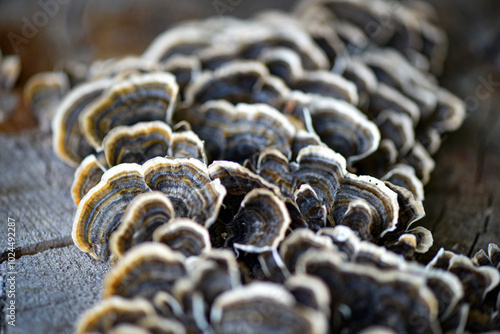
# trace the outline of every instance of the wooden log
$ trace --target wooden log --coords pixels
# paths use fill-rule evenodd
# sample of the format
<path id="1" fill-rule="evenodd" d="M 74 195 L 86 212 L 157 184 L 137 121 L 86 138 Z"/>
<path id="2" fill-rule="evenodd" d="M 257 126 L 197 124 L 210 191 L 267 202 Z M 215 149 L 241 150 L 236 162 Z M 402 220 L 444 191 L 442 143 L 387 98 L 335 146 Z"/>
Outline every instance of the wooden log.
<path id="1" fill-rule="evenodd" d="M 14 300 L 16 308 L 15 313 L 15 327 L 3 322 L 7 319 L 2 316 L 2 324 L 5 334 L 38 333 L 74 333 L 74 325 L 80 314 L 100 300 L 103 280 L 109 269 L 108 265 L 93 259 L 87 254 L 83 253 L 74 246 L 70 246 L 62 248 L 53 249 L 27 256 L 23 256 L 15 261 L 16 272 L 15 276 L 15 298 L 7 300 Z M 6 267 L 7 261 L 1 264 L 2 273 L 8 272 Z M 4 301 L 6 296 L 4 291 Z"/>

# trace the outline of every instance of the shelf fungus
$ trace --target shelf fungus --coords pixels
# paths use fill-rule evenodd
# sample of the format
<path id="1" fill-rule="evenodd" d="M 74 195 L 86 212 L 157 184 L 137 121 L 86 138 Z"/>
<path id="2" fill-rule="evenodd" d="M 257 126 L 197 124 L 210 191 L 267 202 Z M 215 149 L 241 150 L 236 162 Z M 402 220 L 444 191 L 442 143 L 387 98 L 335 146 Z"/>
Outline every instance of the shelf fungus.
<path id="1" fill-rule="evenodd" d="M 215 222 L 221 208 L 223 200 L 226 194 L 226 189 L 221 185 L 220 180 L 211 180 L 207 166 L 198 160 L 194 159 L 183 159 L 165 158 L 157 157 L 146 162 L 142 167 L 146 184 L 153 190 L 160 191 L 167 195 L 172 203 L 175 212 L 175 216 L 179 218 L 191 218 L 199 224 L 204 225 L 207 229 Z"/>
<path id="2" fill-rule="evenodd" d="M 200 255 L 211 250 L 211 246 L 210 237 L 208 231 L 205 227 L 198 224 L 192 220 L 183 218 L 171 220 L 169 223 L 159 227 L 153 232 L 153 240 L 169 246 L 173 250 L 177 251 L 183 254 L 187 257 Z"/>
<path id="3" fill-rule="evenodd" d="M 134 197 L 142 193 L 151 191 L 148 187 L 144 179 L 140 166 L 136 164 L 121 164 L 110 169 L 104 173 L 99 183 L 88 191 L 88 192 L 80 201 L 78 205 L 73 224 L 72 237 L 76 246 L 83 251 L 91 254 L 94 258 L 106 261 L 110 258 L 109 238 L 118 226 L 127 207 Z"/>
<path id="4" fill-rule="evenodd" d="M 282 80 L 277 77 L 270 75 L 269 71 L 262 63 L 255 61 L 235 61 L 224 65 L 212 72 L 204 72 L 191 84 L 186 89 L 186 102 L 188 105 L 201 104 L 211 100 L 219 100 L 223 99 L 234 104 L 239 103 L 265 103 L 273 106 L 285 98 L 289 92 L 288 88 Z"/>
<path id="5" fill-rule="evenodd" d="M 123 80 L 116 82 L 93 103 L 83 110 L 79 117 L 80 128 L 88 143 L 95 149 L 99 149 L 104 138 L 111 129 L 120 125 L 131 125 L 141 122 L 158 120 L 170 122 L 177 99 L 178 87 L 174 76 L 168 73 L 160 72 L 151 72 L 139 75 L 132 75 Z"/>
<path id="6" fill-rule="evenodd" d="M 427 266 L 429 268 L 437 268 L 449 271 L 458 277 L 462 284 L 464 291 L 464 297 L 460 306 L 466 306 L 469 311 L 462 315 L 459 310 L 455 310 L 454 316 L 459 319 L 455 322 L 461 322 L 465 325 L 465 329 L 471 331 L 492 330 L 498 328 L 498 312 L 500 308 L 499 298 L 500 284 L 500 271 L 495 267 L 488 265 L 477 265 L 474 261 L 463 255 L 459 255 L 441 248 L 436 255 Z M 491 246 L 493 254 L 494 246 Z"/>
<path id="7" fill-rule="evenodd" d="M 235 249 L 251 253 L 259 253 L 275 249 L 284 238 L 286 232 L 291 221 L 288 211 L 284 202 L 280 199 L 272 192 L 266 189 L 254 189 L 246 195 L 241 204 L 240 209 L 236 214 L 232 222 L 227 225 L 230 232 L 227 242 L 233 245 Z"/>
<path id="8" fill-rule="evenodd" d="M 176 280 L 186 275 L 185 258 L 181 253 L 173 251 L 165 245 L 158 243 L 147 242 L 136 246 L 128 252 L 116 265 L 104 281 L 103 298 L 108 298 L 112 296 L 120 296 L 126 298 L 142 297 L 151 300 L 158 291 L 172 292 L 173 286 Z"/>
<path id="9" fill-rule="evenodd" d="M 68 76 L 63 72 L 46 72 L 36 74 L 29 79 L 24 88 L 24 103 L 33 113 L 37 118 L 42 129 L 49 130 L 56 108 L 70 88 L 70 84 Z"/>
<path id="10" fill-rule="evenodd" d="M 206 159 L 203 142 L 191 131 L 173 132 L 171 128 L 163 121 L 140 122 L 131 126 L 119 126 L 112 129 L 104 138 L 102 145 L 108 166 L 114 166 L 124 163 L 135 163 L 142 164 L 155 157 L 194 158 L 206 163 Z"/>
<path id="11" fill-rule="evenodd" d="M 309 333 L 313 334 L 326 332 L 327 320 L 325 316 L 312 308 L 300 307 L 295 300 L 292 294 L 280 285 L 262 282 L 249 284 L 241 288 L 225 292 L 216 299 L 211 314 L 211 323 L 217 333 L 232 333 L 246 331 L 263 333 L 281 331 L 293 333 Z"/>
<path id="12" fill-rule="evenodd" d="M 235 106 L 225 101 L 221 100 L 208 102 L 199 107 L 182 111 L 177 114 L 177 119 L 187 121 L 191 124 L 193 131 L 199 135 L 200 139 L 204 140 L 206 151 L 210 161 L 215 160 L 228 160 L 242 163 L 249 158 L 266 148 L 273 147 L 280 151 L 287 157 L 291 157 L 291 145 L 295 132 L 295 128 L 284 115 L 275 109 L 265 104 L 247 104 L 241 103 Z"/>
<path id="13" fill-rule="evenodd" d="M 94 149 L 89 144 L 84 137 L 79 121 L 80 116 L 87 106 L 91 105 L 112 83 L 112 79 L 103 79 L 95 81 L 87 82 L 81 84 L 74 88 L 66 95 L 57 108 L 52 124 L 53 140 L 53 146 L 54 150 L 59 157 L 67 163 L 74 166 L 79 164 L 82 160 L 90 154 L 94 153 Z"/>
<path id="14" fill-rule="evenodd" d="M 387 326 L 398 332 L 417 333 L 439 333 L 438 310 L 438 303 L 431 289 L 426 286 L 424 278 L 396 270 L 382 270 L 374 267 L 353 263 L 344 263 L 340 257 L 335 257 L 331 252 L 311 250 L 300 256 L 297 265 L 297 273 L 316 276 L 323 280 L 329 288 L 332 295 L 333 306 L 343 320 L 341 327 L 354 333 L 370 326 L 375 318 L 377 324 Z M 413 316 L 419 322 L 410 322 L 402 320 Z M 345 305 L 345 310 L 341 305 Z"/>
<path id="15" fill-rule="evenodd" d="M 145 300 L 140 298 L 134 299 L 125 299 L 117 296 L 108 299 L 90 309 L 80 316 L 80 318 L 76 326 L 76 333 L 80 334 L 93 333 L 102 333 L 109 332 L 123 324 L 133 324 L 147 317 L 156 316 L 155 310 L 151 304 Z"/>
<path id="16" fill-rule="evenodd" d="M 274 49 L 270 48 L 263 52 L 260 59 L 268 68 L 271 74 L 275 75 L 283 79 L 290 89 L 321 96 L 330 97 L 345 101 L 353 105 L 357 105 L 359 100 L 357 88 L 354 84 L 341 76 L 335 73 L 324 71 L 307 71 L 303 69 L 299 55 L 295 52 L 289 49 L 279 48 Z"/>
<path id="17" fill-rule="evenodd" d="M 457 130 L 465 116 L 465 103 L 440 86 L 436 77 L 445 56 L 446 39 L 428 5 L 403 3 L 394 11 L 389 0 L 302 0 L 293 15 L 272 11 L 247 19 L 209 19 L 182 23 L 158 36 L 142 54 L 94 62 L 78 75 L 80 83 L 70 89 L 61 72 L 35 76 L 26 88 L 26 102 L 41 113 L 56 109 L 52 123 L 54 152 L 76 170 L 71 193 L 77 208 L 71 235 L 78 248 L 113 267 L 104 282 L 103 301 L 81 318 L 77 332 L 140 333 L 257 333 L 276 332 L 303 333 L 438 333 L 492 330 L 500 323 L 500 250 L 494 244 L 471 259 L 442 250 L 426 267 L 414 261 L 416 253 L 426 253 L 434 242 L 430 230 L 414 224 L 425 215 L 423 185 L 428 182 L 435 163 L 433 159 L 446 132 Z M 5 75 L 5 58 L 0 68 L 0 106 L 3 110 L 3 91 L 12 87 L 14 75 Z M 393 14 L 389 23 L 381 19 L 384 10 Z"/>
<path id="18" fill-rule="evenodd" d="M 149 241 L 153 241 L 153 233 L 160 227 L 170 222 L 175 216 L 174 208 L 169 198 L 164 194 L 157 191 L 141 193 L 133 199 L 127 207 L 118 227 L 113 233 L 110 238 L 110 248 L 113 255 L 116 259 L 120 259 L 127 250 L 140 243 Z"/>
<path id="19" fill-rule="evenodd" d="M 100 182 L 106 170 L 106 168 L 100 163 L 95 155 L 91 154 L 84 159 L 83 160 L 75 171 L 74 178 L 71 190 L 72 197 L 74 202 L 76 206 L 78 206 L 83 197 L 95 186 Z"/>

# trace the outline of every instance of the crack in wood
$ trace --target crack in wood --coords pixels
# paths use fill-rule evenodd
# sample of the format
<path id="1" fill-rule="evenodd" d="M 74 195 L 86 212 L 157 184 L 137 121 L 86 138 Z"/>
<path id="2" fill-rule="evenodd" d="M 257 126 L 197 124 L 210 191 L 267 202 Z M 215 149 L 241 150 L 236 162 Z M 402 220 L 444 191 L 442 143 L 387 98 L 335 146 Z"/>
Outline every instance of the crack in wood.
<path id="1" fill-rule="evenodd" d="M 68 246 L 73 245 L 73 241 L 71 236 L 64 236 L 64 237 L 53 239 L 47 240 L 33 244 L 22 247 L 15 248 L 14 252 L 15 254 L 15 258 L 18 259 L 23 256 L 34 255 L 46 251 L 50 249 L 67 247 Z M 0 256 L 0 264 L 7 261 L 10 250 L 5 250 Z"/>

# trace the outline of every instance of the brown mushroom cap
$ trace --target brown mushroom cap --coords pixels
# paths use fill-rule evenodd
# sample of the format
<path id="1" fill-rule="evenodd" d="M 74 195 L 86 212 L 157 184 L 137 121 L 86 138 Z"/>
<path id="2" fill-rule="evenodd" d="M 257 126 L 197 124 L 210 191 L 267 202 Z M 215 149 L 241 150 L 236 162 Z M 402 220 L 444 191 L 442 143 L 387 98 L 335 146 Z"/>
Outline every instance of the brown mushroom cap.
<path id="1" fill-rule="evenodd" d="M 90 190 L 81 200 L 78 206 L 73 225 L 72 235 L 75 245 L 84 252 L 89 252 L 94 258 L 107 261 L 111 255 L 109 247 L 109 238 L 119 224 L 127 206 L 132 199 L 139 194 L 150 191 L 144 179 L 140 166 L 136 164 L 121 164 L 110 169 L 104 173 L 100 182 Z"/>
<path id="2" fill-rule="evenodd" d="M 104 283 L 103 298 L 108 298 L 115 295 L 130 298 L 141 296 L 151 300 L 157 291 L 162 291 L 170 292 L 175 281 L 186 274 L 186 270 L 184 264 L 185 258 L 181 253 L 175 252 L 165 245 L 158 243 L 145 242 L 132 248 L 116 265 L 106 278 Z"/>
<path id="3" fill-rule="evenodd" d="M 53 141 L 53 148 L 57 155 L 64 161 L 73 166 L 79 163 L 84 158 L 95 151 L 85 139 L 80 128 L 79 118 L 85 108 L 94 102 L 103 92 L 107 88 L 112 84 L 113 79 L 103 79 L 101 80 L 84 83 L 76 87 L 66 95 L 55 112 L 55 116 L 52 123 Z"/>
<path id="4" fill-rule="evenodd" d="M 100 164 L 95 155 L 91 154 L 83 160 L 75 171 L 73 183 L 71 188 L 71 192 L 74 203 L 78 206 L 82 198 L 95 186 L 101 181 L 103 175 L 106 171 L 104 167 Z"/>
<path id="5" fill-rule="evenodd" d="M 173 75 L 162 72 L 153 72 L 140 75 L 132 75 L 124 80 L 117 81 L 94 102 L 83 111 L 79 117 L 80 128 L 89 144 L 96 149 L 100 148 L 103 140 L 110 130 L 119 125 L 132 125 L 139 122 L 158 120 L 170 122 L 172 117 L 172 113 L 177 100 L 178 86 Z"/>
<path id="6" fill-rule="evenodd" d="M 153 240 L 153 234 L 157 228 L 170 222 L 175 216 L 174 208 L 169 198 L 164 194 L 157 191 L 141 193 L 133 199 L 127 207 L 118 227 L 112 234 L 109 242 L 111 251 L 116 259 L 120 259 L 127 250 L 140 243 Z"/>
<path id="7" fill-rule="evenodd" d="M 161 191 L 167 195 L 171 201 L 174 207 L 176 217 L 181 218 L 181 217 L 194 219 L 198 223 L 203 225 L 208 228 L 213 224 L 216 220 L 224 198 L 226 194 L 226 189 L 221 185 L 220 180 L 211 181 L 207 166 L 198 160 L 194 159 L 178 159 L 157 157 L 146 162 L 142 167 L 146 184 L 153 190 Z"/>
<path id="8" fill-rule="evenodd" d="M 159 242 L 168 246 L 173 250 L 180 252 L 187 257 L 192 256 L 198 256 L 205 252 L 209 252 L 211 249 L 210 237 L 207 229 L 203 226 L 190 219 L 172 219 L 169 223 L 159 227 L 154 232 L 153 237 L 154 241 Z"/>

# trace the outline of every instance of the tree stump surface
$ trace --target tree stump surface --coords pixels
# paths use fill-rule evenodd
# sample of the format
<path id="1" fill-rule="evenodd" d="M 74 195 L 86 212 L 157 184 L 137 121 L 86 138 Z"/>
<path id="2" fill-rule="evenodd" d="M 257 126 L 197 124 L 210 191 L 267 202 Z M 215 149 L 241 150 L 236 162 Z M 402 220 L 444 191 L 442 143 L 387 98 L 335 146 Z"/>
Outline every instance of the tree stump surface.
<path id="1" fill-rule="evenodd" d="M 73 333 L 74 324 L 80 314 L 100 300 L 103 278 L 109 270 L 108 266 L 79 251 L 72 243 L 71 232 L 73 218 L 76 208 L 70 196 L 70 188 L 74 171 L 58 159 L 52 151 L 50 134 L 36 129 L 16 134 L 0 134 L 0 248 L 1 277 L 0 304 L 5 303 L 8 292 L 9 264 L 14 263 L 16 272 L 16 327 L 7 325 L 7 309 L 1 309 L 0 331 L 10 334 L 23 333 Z M 472 52 L 468 46 L 475 42 L 476 36 L 483 36 L 487 46 L 488 40 L 481 34 L 488 25 L 484 22 L 476 25 L 466 24 L 474 19 L 474 11 L 459 10 L 473 5 L 467 1 L 438 0 L 436 6 L 455 6 L 443 18 L 451 36 L 450 58 L 441 83 L 458 95 L 471 101 L 478 101 L 478 105 L 473 105 L 463 126 L 459 131 L 447 135 L 436 157 L 436 168 L 426 189 L 424 205 L 427 215 L 423 220 L 414 224 L 426 226 L 434 233 L 434 245 L 429 252 L 418 257 L 419 261 L 426 262 L 442 247 L 455 252 L 471 255 L 491 242 L 500 243 L 500 115 L 500 67 L 484 52 Z M 8 242 L 7 223 L 9 218 L 15 220 L 16 233 L 15 250 L 17 260 L 8 262 Z M 493 81 L 492 85 L 485 87 L 483 79 Z M 478 89 L 490 95 L 478 97 Z"/>

